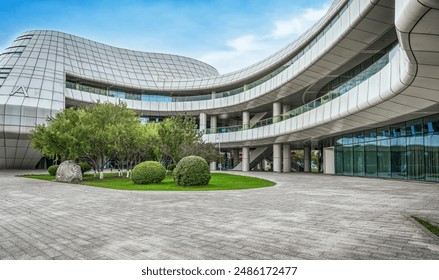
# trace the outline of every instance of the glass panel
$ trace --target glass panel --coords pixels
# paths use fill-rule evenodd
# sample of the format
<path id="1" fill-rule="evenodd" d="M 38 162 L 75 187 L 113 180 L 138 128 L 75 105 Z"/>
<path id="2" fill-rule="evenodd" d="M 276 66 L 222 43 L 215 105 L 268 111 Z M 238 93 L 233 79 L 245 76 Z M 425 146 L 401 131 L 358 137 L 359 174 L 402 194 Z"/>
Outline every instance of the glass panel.
<path id="1" fill-rule="evenodd" d="M 364 144 L 362 143 L 358 143 L 354 145 L 354 149 L 353 166 L 353 175 L 356 176 L 364 176 L 365 167 L 364 150 Z"/>
<path id="2" fill-rule="evenodd" d="M 377 171 L 378 177 L 385 178 L 390 178 L 391 176 L 391 162 L 390 157 L 391 159 L 390 152 L 390 140 L 379 140 L 381 141 L 377 141 Z"/>
<path id="3" fill-rule="evenodd" d="M 424 136 L 425 152 L 425 163 L 426 171 L 425 169 L 426 177 L 426 181 L 432 181 L 439 182 L 439 133 L 435 134 L 429 134 Z"/>
<path id="4" fill-rule="evenodd" d="M 424 153 L 424 137 L 421 135 L 417 135 L 413 136 L 407 137 L 407 168 L 408 166 L 407 175 L 407 179 L 418 180 L 423 180 L 425 177 Z"/>
<path id="5" fill-rule="evenodd" d="M 439 132 L 439 115 L 433 115 L 435 116 L 426 117 L 424 120 L 424 133 L 435 133 Z"/>
<path id="6" fill-rule="evenodd" d="M 366 131 L 365 134 L 365 142 L 374 141 L 378 140 L 377 139 L 377 133 L 376 129 L 374 129 L 372 130 Z"/>
<path id="7" fill-rule="evenodd" d="M 407 175 L 406 152 L 406 138 L 404 137 L 398 137 L 400 138 L 395 138 L 391 139 L 391 164 L 392 178 L 405 179 Z"/>
<path id="8" fill-rule="evenodd" d="M 365 175 L 369 177 L 377 177 L 377 150 L 376 141 L 371 141 L 366 143 L 365 144 Z"/>
<path id="9" fill-rule="evenodd" d="M 353 175 L 353 154 L 352 135 L 345 135 L 343 138 L 343 175 Z"/>
<path id="10" fill-rule="evenodd" d="M 382 127 L 377 129 L 377 138 L 378 140 L 389 139 L 390 137 L 390 128 L 388 127 Z"/>
<path id="11" fill-rule="evenodd" d="M 423 123 L 422 119 L 418 119 L 416 120 L 410 121 L 406 123 L 406 134 L 407 136 L 418 135 L 423 133 Z"/>
<path id="12" fill-rule="evenodd" d="M 341 145 L 336 145 L 335 148 L 335 173 L 338 174 L 343 174 L 343 146 Z"/>

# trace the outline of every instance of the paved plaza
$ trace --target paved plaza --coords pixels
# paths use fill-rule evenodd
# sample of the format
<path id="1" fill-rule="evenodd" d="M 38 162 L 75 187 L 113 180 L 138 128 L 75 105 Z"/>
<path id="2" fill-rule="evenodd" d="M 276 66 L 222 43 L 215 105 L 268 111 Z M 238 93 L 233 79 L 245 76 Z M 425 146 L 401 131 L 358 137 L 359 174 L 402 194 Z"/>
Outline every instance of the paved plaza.
<path id="1" fill-rule="evenodd" d="M 64 184 L 14 177 L 24 171 L 0 171 L 0 259 L 439 259 L 439 239 L 417 224 L 410 216 L 416 215 L 439 223 L 439 184 L 294 173 L 284 174 L 253 172 L 247 174 L 276 181 L 277 185 L 269 188 L 227 191 L 193 192 L 150 192 L 114 190 L 70 184 Z"/>

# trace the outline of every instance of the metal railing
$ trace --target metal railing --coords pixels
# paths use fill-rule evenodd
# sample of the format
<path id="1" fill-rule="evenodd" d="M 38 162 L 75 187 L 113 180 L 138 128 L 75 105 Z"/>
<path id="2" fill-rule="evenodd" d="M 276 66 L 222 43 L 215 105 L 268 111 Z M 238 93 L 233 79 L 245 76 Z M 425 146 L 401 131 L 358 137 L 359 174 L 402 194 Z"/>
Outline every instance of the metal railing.
<path id="1" fill-rule="evenodd" d="M 206 129 L 205 134 L 222 133 L 233 132 L 266 126 L 295 117 L 318 107 L 330 101 L 335 99 L 344 94 L 353 88 L 358 86 L 372 76 L 377 73 L 387 65 L 396 53 L 398 49 L 398 45 L 396 45 L 387 53 L 367 68 L 354 77 L 344 83 L 338 87 L 332 90 L 321 97 L 281 115 L 261 120 L 251 125 L 240 125 L 216 128 L 214 129 Z"/>

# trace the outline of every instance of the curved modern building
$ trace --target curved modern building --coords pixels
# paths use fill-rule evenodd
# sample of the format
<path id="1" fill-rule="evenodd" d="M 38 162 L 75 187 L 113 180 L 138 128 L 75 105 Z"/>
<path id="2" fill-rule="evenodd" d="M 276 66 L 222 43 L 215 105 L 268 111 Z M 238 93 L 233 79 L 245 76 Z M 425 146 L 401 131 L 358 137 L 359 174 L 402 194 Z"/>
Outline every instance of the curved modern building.
<path id="1" fill-rule="evenodd" d="M 186 113 L 196 116 L 206 141 L 216 143 L 220 149 L 240 163 L 233 168 L 245 171 L 260 167 L 262 162 L 271 162 L 274 172 L 291 172 L 291 150 L 304 150 L 304 172 L 311 172 L 311 150 L 321 151 L 320 163 L 324 173 L 357 176 L 439 181 L 439 4 L 433 0 L 336 0 L 323 18 L 299 38 L 273 54 L 255 64 L 238 71 L 220 75 L 215 68 L 197 60 L 181 56 L 134 51 L 110 46 L 56 31 L 28 31 L 19 36 L 0 56 L 0 168 L 35 168 L 42 156 L 30 147 L 28 138 L 30 130 L 64 108 L 100 101 L 116 102 L 123 100 L 142 117 L 143 122 L 156 121 L 171 115 Z"/>

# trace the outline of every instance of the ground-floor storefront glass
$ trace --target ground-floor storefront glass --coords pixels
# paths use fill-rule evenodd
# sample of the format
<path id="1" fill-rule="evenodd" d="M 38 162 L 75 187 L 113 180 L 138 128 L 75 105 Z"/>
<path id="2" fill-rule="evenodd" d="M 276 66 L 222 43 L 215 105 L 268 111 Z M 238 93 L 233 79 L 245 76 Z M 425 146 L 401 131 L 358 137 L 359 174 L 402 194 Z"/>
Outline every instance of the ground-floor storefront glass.
<path id="1" fill-rule="evenodd" d="M 439 182 L 439 114 L 430 116 L 375 129 L 340 136 L 335 138 L 335 173 L 341 175 L 404 179 L 434 181 Z"/>

